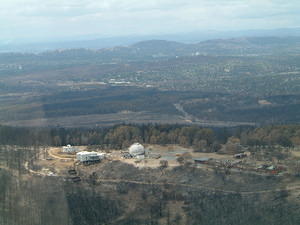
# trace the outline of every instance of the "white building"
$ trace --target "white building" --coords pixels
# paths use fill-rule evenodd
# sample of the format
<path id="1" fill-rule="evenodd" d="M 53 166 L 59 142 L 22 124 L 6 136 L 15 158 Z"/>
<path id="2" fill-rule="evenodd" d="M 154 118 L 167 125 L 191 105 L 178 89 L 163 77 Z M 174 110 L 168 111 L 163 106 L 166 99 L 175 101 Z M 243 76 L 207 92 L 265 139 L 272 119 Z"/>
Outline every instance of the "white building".
<path id="1" fill-rule="evenodd" d="M 73 153 L 77 152 L 77 148 L 74 147 L 69 144 L 67 146 L 63 146 L 62 152 L 67 153 Z"/>
<path id="2" fill-rule="evenodd" d="M 81 162 L 92 162 L 99 161 L 105 158 L 105 153 L 101 153 L 93 152 L 81 151 L 83 152 L 78 152 L 76 155 L 77 160 Z"/>
<path id="3" fill-rule="evenodd" d="M 145 150 L 144 146 L 138 143 L 136 143 L 132 145 L 129 148 L 129 154 L 133 157 L 142 156 L 140 155 L 145 155 Z"/>

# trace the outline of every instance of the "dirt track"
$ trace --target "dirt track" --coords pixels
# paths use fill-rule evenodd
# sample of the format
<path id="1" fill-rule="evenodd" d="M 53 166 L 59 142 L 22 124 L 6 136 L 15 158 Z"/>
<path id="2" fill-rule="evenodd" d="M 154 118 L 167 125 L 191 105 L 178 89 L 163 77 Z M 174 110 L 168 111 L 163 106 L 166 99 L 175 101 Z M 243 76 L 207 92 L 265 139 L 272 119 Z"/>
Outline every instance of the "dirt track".
<path id="1" fill-rule="evenodd" d="M 60 153 L 60 148 L 58 148 L 50 147 L 48 152 L 49 156 L 50 156 L 56 159 L 63 159 L 61 160 L 68 159 L 74 159 L 75 157 L 74 155 L 58 154 L 59 151 Z"/>
<path id="2" fill-rule="evenodd" d="M 98 182 L 115 183 L 128 183 L 146 185 L 167 185 L 180 187 L 184 187 L 196 189 L 203 190 L 210 192 L 219 192 L 227 194 L 238 194 L 245 195 L 262 194 L 278 192 L 285 191 L 291 191 L 300 189 L 300 185 L 290 187 L 283 189 L 264 190 L 260 191 L 252 191 L 254 192 L 248 191 L 229 191 L 204 186 L 185 184 L 176 183 L 164 182 L 152 182 L 154 183 L 149 182 L 137 181 L 121 179 L 97 179 Z"/>

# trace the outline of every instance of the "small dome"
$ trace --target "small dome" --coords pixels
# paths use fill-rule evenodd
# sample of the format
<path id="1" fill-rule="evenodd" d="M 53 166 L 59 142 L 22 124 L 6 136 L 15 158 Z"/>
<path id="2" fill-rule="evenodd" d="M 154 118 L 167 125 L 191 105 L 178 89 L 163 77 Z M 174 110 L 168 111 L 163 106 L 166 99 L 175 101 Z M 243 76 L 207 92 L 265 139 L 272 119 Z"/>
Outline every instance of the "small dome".
<path id="1" fill-rule="evenodd" d="M 130 155 L 135 156 L 140 155 L 144 155 L 145 153 L 145 151 L 144 146 L 138 143 L 136 143 L 134 144 L 129 147 L 129 151 Z"/>

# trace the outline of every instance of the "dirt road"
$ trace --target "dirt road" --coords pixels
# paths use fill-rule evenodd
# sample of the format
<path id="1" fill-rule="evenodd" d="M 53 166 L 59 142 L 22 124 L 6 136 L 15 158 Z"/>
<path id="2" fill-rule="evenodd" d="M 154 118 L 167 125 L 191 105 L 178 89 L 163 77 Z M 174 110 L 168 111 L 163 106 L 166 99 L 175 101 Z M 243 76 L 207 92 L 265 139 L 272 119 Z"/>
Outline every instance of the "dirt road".
<path id="1" fill-rule="evenodd" d="M 300 190 L 300 185 L 293 186 L 282 189 L 265 190 L 257 191 L 236 191 L 226 190 L 209 187 L 198 185 L 184 184 L 180 183 L 164 182 L 150 182 L 138 181 L 122 179 L 100 179 L 102 178 L 96 180 L 99 182 L 110 183 L 127 183 L 145 185 L 160 185 L 158 186 L 167 185 L 179 187 L 183 187 L 196 189 L 203 190 L 210 192 L 218 192 L 226 194 L 240 194 L 245 196 L 249 195 L 258 194 L 263 194 L 279 192 L 286 191 Z"/>
<path id="2" fill-rule="evenodd" d="M 187 112 L 185 110 L 181 104 L 179 103 L 175 103 L 174 106 L 182 115 L 183 113 L 183 118 L 187 123 L 205 126 L 216 127 L 226 127 L 245 126 L 256 126 L 256 124 L 251 122 L 241 122 L 223 121 L 204 120 L 202 120 Z"/>
<path id="3" fill-rule="evenodd" d="M 69 155 L 63 154 L 59 154 L 59 152 L 61 152 L 60 148 L 52 147 L 50 147 L 48 151 L 49 156 L 54 157 L 52 158 L 63 160 L 67 160 L 74 159 L 75 157 L 75 155 Z"/>

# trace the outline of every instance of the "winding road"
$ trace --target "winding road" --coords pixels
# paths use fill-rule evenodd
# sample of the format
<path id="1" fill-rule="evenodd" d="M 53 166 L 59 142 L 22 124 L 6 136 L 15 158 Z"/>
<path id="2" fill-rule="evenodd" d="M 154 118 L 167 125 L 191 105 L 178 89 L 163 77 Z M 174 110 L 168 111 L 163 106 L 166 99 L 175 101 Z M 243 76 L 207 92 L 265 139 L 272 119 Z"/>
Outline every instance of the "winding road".
<path id="1" fill-rule="evenodd" d="M 182 107 L 181 103 L 178 103 L 174 104 L 174 106 L 182 115 L 183 113 L 183 118 L 187 123 L 200 125 L 204 126 L 217 127 L 226 127 L 245 126 L 253 126 L 257 125 L 255 123 L 247 122 L 238 122 L 226 121 L 202 120 L 189 113 L 185 111 L 183 105 Z"/>

